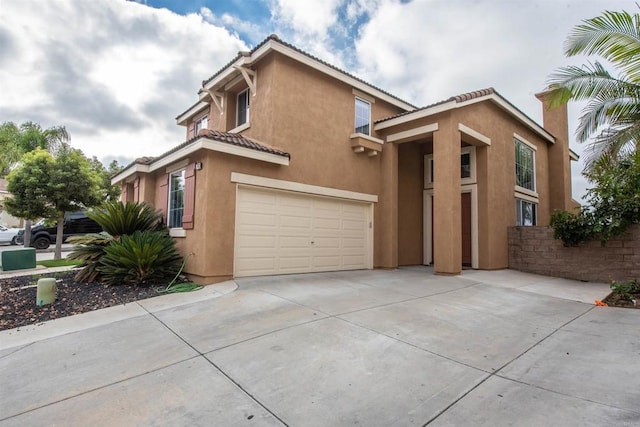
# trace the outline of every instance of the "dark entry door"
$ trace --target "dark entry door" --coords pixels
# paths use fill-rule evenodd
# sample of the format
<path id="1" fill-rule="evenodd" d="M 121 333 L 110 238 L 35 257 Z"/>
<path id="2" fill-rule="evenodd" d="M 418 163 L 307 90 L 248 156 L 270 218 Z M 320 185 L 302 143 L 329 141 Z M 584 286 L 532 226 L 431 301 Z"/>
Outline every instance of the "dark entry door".
<path id="1" fill-rule="evenodd" d="M 471 216 L 471 193 L 461 193 L 461 216 L 462 238 L 462 266 L 472 266 L 472 255 Z"/>

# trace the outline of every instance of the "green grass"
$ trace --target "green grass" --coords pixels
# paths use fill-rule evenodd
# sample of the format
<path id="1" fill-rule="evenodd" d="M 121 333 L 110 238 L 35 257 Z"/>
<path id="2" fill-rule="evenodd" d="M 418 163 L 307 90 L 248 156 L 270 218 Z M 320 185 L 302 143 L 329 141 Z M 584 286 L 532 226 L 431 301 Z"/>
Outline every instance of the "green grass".
<path id="1" fill-rule="evenodd" d="M 75 266 L 81 264 L 81 261 L 62 259 L 58 260 L 49 260 L 37 261 L 36 264 L 38 265 L 42 265 L 46 267 L 50 267 L 71 266 Z"/>

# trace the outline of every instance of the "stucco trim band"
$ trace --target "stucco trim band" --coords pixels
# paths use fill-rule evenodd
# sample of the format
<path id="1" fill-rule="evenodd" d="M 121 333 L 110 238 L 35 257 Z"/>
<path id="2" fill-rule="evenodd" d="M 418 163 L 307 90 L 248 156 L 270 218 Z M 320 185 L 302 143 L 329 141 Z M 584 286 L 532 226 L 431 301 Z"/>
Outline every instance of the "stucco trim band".
<path id="1" fill-rule="evenodd" d="M 426 125 L 388 135 L 386 139 L 388 143 L 389 142 L 395 142 L 397 143 L 408 142 L 415 137 L 432 133 L 438 130 L 438 123 L 434 123 Z"/>
<path id="2" fill-rule="evenodd" d="M 458 123 L 458 130 L 462 133 L 468 136 L 473 139 L 473 140 L 489 146 L 491 145 L 491 139 L 488 137 L 480 133 L 461 123 Z"/>
<path id="3" fill-rule="evenodd" d="M 325 196 L 358 201 L 378 203 L 378 196 L 373 194 L 362 193 L 306 184 L 296 182 L 281 180 L 246 174 L 236 172 L 232 172 L 230 181 L 234 183 L 250 185 L 268 188 Z"/>

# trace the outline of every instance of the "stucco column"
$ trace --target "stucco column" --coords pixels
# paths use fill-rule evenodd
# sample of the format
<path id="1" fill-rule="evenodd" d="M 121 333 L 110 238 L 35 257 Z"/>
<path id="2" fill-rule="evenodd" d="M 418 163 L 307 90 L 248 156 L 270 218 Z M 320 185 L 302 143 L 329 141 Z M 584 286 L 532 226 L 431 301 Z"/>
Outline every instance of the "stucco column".
<path id="1" fill-rule="evenodd" d="M 437 274 L 448 274 L 453 275 L 460 274 L 462 261 L 461 205 L 461 183 L 460 172 L 461 138 L 460 133 L 449 117 L 438 122 L 438 129 L 433 136 L 434 178 L 433 220 L 434 242 L 434 269 Z"/>
<path id="2" fill-rule="evenodd" d="M 380 191 L 378 201 L 375 206 L 374 219 L 375 226 L 374 249 L 374 266 L 384 268 L 396 268 L 398 265 L 398 146 L 393 143 L 385 143 L 381 155 L 381 160 Z"/>
<path id="3" fill-rule="evenodd" d="M 550 212 L 557 210 L 570 210 L 572 206 L 571 171 L 568 130 L 568 123 L 567 106 L 566 104 L 550 109 L 546 100 L 547 94 L 543 92 L 535 95 L 543 105 L 543 118 L 544 128 L 552 134 L 556 139 L 555 144 L 551 144 L 549 148 L 549 179 L 550 201 Z"/>

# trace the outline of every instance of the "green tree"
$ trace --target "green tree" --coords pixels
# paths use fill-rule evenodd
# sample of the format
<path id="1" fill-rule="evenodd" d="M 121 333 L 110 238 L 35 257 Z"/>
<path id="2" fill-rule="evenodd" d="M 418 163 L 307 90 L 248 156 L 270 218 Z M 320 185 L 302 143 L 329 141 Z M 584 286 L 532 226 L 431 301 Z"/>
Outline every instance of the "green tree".
<path id="1" fill-rule="evenodd" d="M 14 122 L 5 122 L 0 127 L 0 177 L 6 176 L 12 168 L 16 166 L 24 154 L 39 148 L 46 150 L 53 153 L 64 144 L 69 141 L 70 137 L 64 126 L 56 126 L 43 130 L 39 124 L 28 121 L 23 123 L 18 127 Z M 26 218 L 25 226 L 24 245 L 29 247 L 30 239 L 31 219 Z"/>
<path id="2" fill-rule="evenodd" d="M 22 159 L 21 164 L 11 171 L 7 178 L 8 188 L 13 197 L 6 199 L 6 207 L 11 214 L 32 220 L 39 217 L 52 218 L 57 218 L 57 233 L 54 259 L 60 259 L 63 236 L 64 213 L 80 210 L 101 203 L 100 182 L 100 177 L 92 168 L 90 160 L 85 157 L 80 150 L 73 149 L 66 144 L 61 144 L 55 156 L 39 148 L 26 154 Z"/>
<path id="3" fill-rule="evenodd" d="M 98 157 L 93 156 L 90 161 L 93 169 L 100 177 L 101 185 L 102 200 L 106 202 L 111 202 L 119 200 L 121 192 L 120 186 L 115 186 L 111 184 L 111 178 L 122 170 L 124 167 L 118 164 L 116 160 L 112 161 L 106 169 L 103 163 L 96 158 Z"/>
<path id="4" fill-rule="evenodd" d="M 591 141 L 585 150 L 586 170 L 590 169 L 597 163 L 613 164 L 635 152 L 640 142 L 640 14 L 606 11 L 602 15 L 584 21 L 573 29 L 565 43 L 565 54 L 569 57 L 581 54 L 596 55 L 608 61 L 608 67 L 597 61 L 580 66 L 569 66 L 561 68 L 550 76 L 549 84 L 551 105 L 558 105 L 573 100 L 588 101 L 579 120 L 576 136 L 580 142 Z M 614 76 L 608 70 L 612 66 L 620 75 Z"/>

